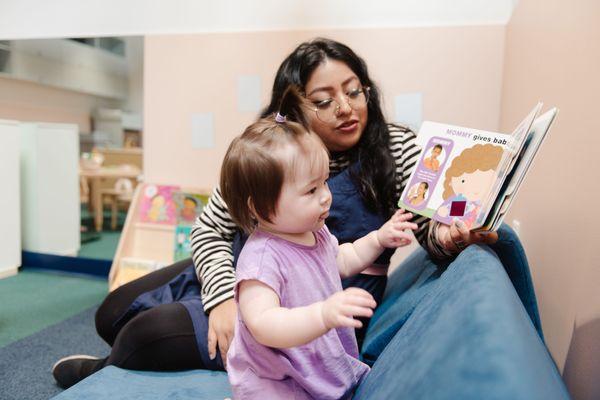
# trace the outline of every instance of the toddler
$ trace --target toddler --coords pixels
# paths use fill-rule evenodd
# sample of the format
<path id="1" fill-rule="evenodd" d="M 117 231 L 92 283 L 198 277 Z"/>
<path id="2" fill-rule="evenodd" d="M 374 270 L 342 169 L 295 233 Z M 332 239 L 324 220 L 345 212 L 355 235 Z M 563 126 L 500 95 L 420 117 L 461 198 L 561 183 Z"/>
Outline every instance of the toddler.
<path id="1" fill-rule="evenodd" d="M 327 184 L 329 167 L 327 150 L 317 135 L 277 114 L 275 118 L 262 119 L 248 127 L 229 147 L 222 166 L 220 185 L 224 199 L 235 222 L 250 235 L 237 261 L 235 299 L 239 307 L 234 338 L 227 355 L 227 370 L 235 399 L 350 399 L 356 387 L 369 371 L 369 367 L 358 359 L 358 349 L 354 330 L 363 324 L 353 317 L 370 317 L 376 304 L 369 292 L 358 288 L 342 290 L 340 277 L 352 276 L 369 267 L 385 248 L 395 248 L 410 243 L 410 235 L 404 230 L 417 228 L 416 224 L 408 222 L 412 215 L 400 210 L 379 229 L 351 243 L 339 244 L 324 224 L 332 200 Z"/>

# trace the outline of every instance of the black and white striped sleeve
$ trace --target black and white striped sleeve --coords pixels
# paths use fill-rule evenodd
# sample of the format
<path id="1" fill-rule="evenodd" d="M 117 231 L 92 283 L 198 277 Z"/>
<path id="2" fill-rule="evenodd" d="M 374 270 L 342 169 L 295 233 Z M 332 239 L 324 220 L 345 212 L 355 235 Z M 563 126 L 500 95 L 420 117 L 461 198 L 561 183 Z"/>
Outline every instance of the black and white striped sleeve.
<path id="1" fill-rule="evenodd" d="M 396 162 L 396 201 L 400 198 L 403 191 L 418 160 L 420 154 L 421 148 L 416 142 L 416 134 L 409 129 L 404 127 L 394 125 L 390 125 L 390 150 Z M 427 249 L 431 256 L 437 259 L 445 259 L 454 256 L 440 245 L 437 239 L 435 227 L 438 224 L 426 217 L 416 214 L 411 221 L 417 224 L 418 228 L 415 235 L 420 244 Z"/>
<path id="2" fill-rule="evenodd" d="M 205 313 L 224 301 L 234 297 L 235 273 L 233 266 L 233 254 L 232 247 L 233 237 L 236 230 L 236 225 L 233 221 L 221 196 L 218 186 L 214 191 L 208 203 L 203 210 L 202 214 L 197 218 L 191 233 L 192 256 L 198 278 L 202 284 L 201 294 Z"/>

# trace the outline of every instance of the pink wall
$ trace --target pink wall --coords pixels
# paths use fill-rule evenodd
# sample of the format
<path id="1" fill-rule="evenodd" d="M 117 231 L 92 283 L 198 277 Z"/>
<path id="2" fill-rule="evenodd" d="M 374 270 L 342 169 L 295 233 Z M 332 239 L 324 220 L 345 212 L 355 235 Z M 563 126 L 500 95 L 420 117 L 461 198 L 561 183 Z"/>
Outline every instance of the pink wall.
<path id="1" fill-rule="evenodd" d="M 7 119 L 23 121 L 42 122 L 71 123 L 78 124 L 80 132 L 91 133 L 91 113 L 95 107 L 110 107 L 114 102 L 89 95 L 51 87 L 31 82 L 4 77 L 0 77 L 0 119 Z"/>
<path id="2" fill-rule="evenodd" d="M 501 128 L 508 129 L 538 100 L 544 101 L 547 107 L 556 106 L 561 108 L 557 120 L 510 212 L 508 220 L 518 219 L 521 223 L 521 235 L 530 261 L 548 346 L 560 369 L 564 369 L 564 378 L 574 399 L 600 399 L 600 257 L 598 253 L 600 216 L 596 206 L 600 203 L 599 175 L 596 169 L 600 139 L 600 120 L 597 115 L 600 101 L 600 2 L 593 0 L 571 2 L 556 0 L 545 1 L 521 0 L 507 28 L 505 66 L 503 83 Z"/>
<path id="3" fill-rule="evenodd" d="M 382 87 L 388 117 L 393 117 L 394 96 L 401 93 L 423 92 L 425 118 L 493 130 L 498 128 L 499 119 L 505 26 L 475 26 L 468 27 L 372 29 L 323 31 L 298 31 L 147 36 L 145 40 L 144 160 L 146 180 L 196 187 L 213 187 L 217 182 L 221 160 L 231 139 L 256 117 L 255 113 L 237 111 L 237 76 L 242 75 L 259 75 L 262 80 L 262 100 L 266 106 L 275 72 L 281 61 L 298 43 L 316 36 L 326 36 L 345 42 L 367 61 L 372 77 Z M 193 149 L 191 143 L 191 114 L 214 112 L 215 149 Z"/>

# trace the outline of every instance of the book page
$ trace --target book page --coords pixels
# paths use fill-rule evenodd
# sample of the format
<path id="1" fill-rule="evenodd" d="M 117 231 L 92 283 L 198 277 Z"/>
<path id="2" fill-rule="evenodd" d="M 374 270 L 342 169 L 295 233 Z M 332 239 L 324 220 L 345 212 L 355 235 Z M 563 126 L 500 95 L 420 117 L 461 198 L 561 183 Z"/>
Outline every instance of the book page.
<path id="1" fill-rule="evenodd" d="M 492 212 L 485 224 L 490 225 L 492 230 L 497 229 L 501 224 L 506 213 L 514 200 L 517 192 L 533 162 L 533 160 L 548 132 L 558 112 L 557 108 L 553 108 L 536 119 L 533 123 L 529 134 L 519 154 L 516 158 L 515 165 L 504 186 L 496 200 Z"/>
<path id="2" fill-rule="evenodd" d="M 484 208 L 480 214 L 475 227 L 480 227 L 487 226 L 486 221 L 489 221 L 490 210 L 494 207 L 494 204 L 497 199 L 507 177 L 513 170 L 516 161 L 527 139 L 532 124 L 542 106 L 542 102 L 538 102 L 534 108 L 529 113 L 518 125 L 511 135 L 512 140 L 510 146 L 504 156 L 497 170 L 498 179 L 494 183 L 487 197 L 483 202 Z"/>
<path id="3" fill-rule="evenodd" d="M 426 121 L 421 127 L 417 140 L 423 150 L 399 202 L 399 206 L 416 213 L 446 224 L 456 220 L 462 220 L 470 230 L 475 228 L 483 203 L 497 178 L 497 169 L 511 143 L 511 136 L 504 134 Z"/>

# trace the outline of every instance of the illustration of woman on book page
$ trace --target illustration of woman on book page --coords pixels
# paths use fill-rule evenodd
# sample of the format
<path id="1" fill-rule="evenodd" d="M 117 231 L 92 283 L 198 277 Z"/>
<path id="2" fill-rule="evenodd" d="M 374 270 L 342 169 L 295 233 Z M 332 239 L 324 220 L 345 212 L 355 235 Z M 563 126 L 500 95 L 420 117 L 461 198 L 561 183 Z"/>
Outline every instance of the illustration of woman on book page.
<path id="1" fill-rule="evenodd" d="M 450 167 L 446 170 L 442 197 L 444 201 L 436 211 L 435 219 L 449 225 L 455 220 L 462 220 L 469 229 L 473 226 L 484 200 L 496 178 L 496 169 L 501 160 L 503 153 L 503 147 L 490 144 L 478 144 L 464 150 L 452 160 Z"/>

